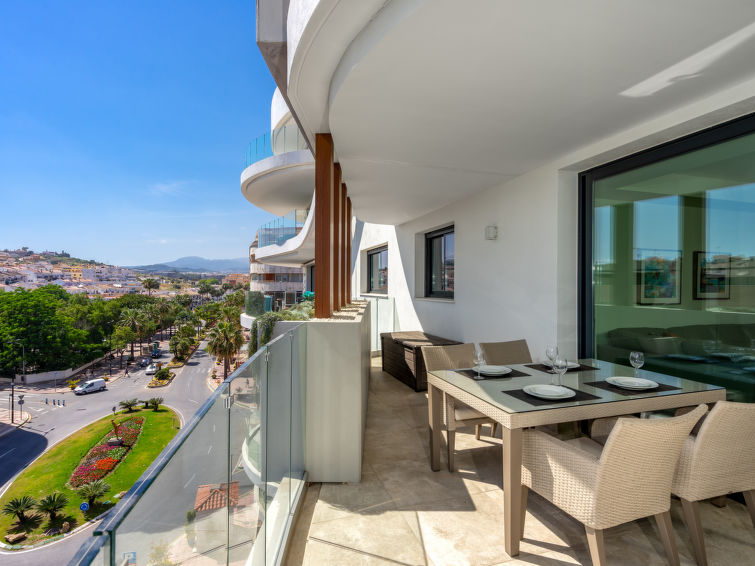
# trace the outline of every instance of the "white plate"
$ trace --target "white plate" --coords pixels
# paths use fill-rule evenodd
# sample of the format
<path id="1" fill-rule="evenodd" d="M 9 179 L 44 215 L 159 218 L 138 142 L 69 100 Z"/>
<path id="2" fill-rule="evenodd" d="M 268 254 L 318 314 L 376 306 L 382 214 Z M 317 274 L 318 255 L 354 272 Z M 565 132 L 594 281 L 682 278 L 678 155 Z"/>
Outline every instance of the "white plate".
<path id="1" fill-rule="evenodd" d="M 575 391 L 562 386 L 541 384 L 534 384 L 523 387 L 524 392 L 530 395 L 546 399 L 565 399 L 573 397 L 577 394 Z"/>
<path id="2" fill-rule="evenodd" d="M 609 377 L 605 381 L 617 387 L 634 390 L 644 390 L 658 387 L 658 383 L 654 381 L 642 378 L 622 376 L 615 377 Z"/>
<path id="3" fill-rule="evenodd" d="M 580 364 L 575 362 L 567 361 L 567 369 L 575 369 L 580 367 Z M 547 367 L 552 367 L 553 363 L 549 360 L 542 361 L 542 365 L 544 365 Z"/>
<path id="4" fill-rule="evenodd" d="M 494 376 L 503 375 L 511 373 L 512 369 L 508 367 L 504 366 L 496 365 L 481 365 L 472 369 L 475 371 L 479 371 L 480 374 L 488 376 Z"/>

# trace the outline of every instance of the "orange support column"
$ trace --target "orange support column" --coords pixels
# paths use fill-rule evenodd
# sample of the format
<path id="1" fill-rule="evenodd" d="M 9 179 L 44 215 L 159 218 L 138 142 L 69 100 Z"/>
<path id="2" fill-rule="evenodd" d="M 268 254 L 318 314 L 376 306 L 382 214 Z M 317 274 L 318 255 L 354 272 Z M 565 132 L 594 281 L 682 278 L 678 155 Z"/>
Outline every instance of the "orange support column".
<path id="1" fill-rule="evenodd" d="M 352 209 L 350 197 L 346 197 L 346 204 L 347 228 L 346 250 L 347 258 L 347 269 L 348 273 L 347 282 L 347 300 L 350 301 L 352 297 L 352 290 L 351 286 L 352 282 L 351 271 L 352 273 L 351 266 L 352 251 L 351 247 L 352 243 L 351 227 L 352 217 Z"/>
<path id="2" fill-rule="evenodd" d="M 341 240 L 342 244 L 339 250 L 341 257 L 340 266 L 341 264 L 341 294 L 343 305 L 350 303 L 351 298 L 348 292 L 348 279 L 350 278 L 349 259 L 347 252 L 348 242 L 350 238 L 349 221 L 347 213 L 347 189 L 345 183 L 342 183 L 340 188 L 341 192 L 341 208 L 342 212 L 341 221 Z"/>
<path id="3" fill-rule="evenodd" d="M 342 226 L 343 212 L 342 214 L 341 169 L 340 164 L 334 163 L 333 185 L 334 205 L 333 209 L 334 213 L 333 252 L 333 293 L 334 297 L 333 306 L 333 310 L 339 310 L 343 305 L 342 286 L 341 282 L 342 274 L 342 256 L 340 250 L 343 243 L 343 233 Z"/>
<path id="4" fill-rule="evenodd" d="M 330 134 L 315 134 L 315 288 L 315 318 L 329 318 L 332 314 L 333 303 L 332 270 L 333 210 L 333 142 Z"/>

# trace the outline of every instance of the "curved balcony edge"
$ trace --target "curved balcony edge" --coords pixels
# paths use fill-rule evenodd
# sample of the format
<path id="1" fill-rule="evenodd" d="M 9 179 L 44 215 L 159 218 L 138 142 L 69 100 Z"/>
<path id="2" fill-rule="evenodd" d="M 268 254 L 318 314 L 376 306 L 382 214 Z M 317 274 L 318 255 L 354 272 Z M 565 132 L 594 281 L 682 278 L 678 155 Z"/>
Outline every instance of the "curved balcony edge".
<path id="1" fill-rule="evenodd" d="M 263 159 L 247 167 L 242 173 L 240 179 L 240 185 L 243 196 L 252 204 L 266 211 L 276 215 L 282 215 L 293 209 L 307 208 L 314 188 L 314 160 L 310 150 L 300 150 L 283 153 Z"/>
<path id="2" fill-rule="evenodd" d="M 275 244 L 256 248 L 255 258 L 258 262 L 270 265 L 291 266 L 301 266 L 314 260 L 315 238 L 315 225 L 314 216 L 316 204 L 312 198 L 312 204 L 305 222 L 301 230 L 298 234 L 279 245 Z"/>

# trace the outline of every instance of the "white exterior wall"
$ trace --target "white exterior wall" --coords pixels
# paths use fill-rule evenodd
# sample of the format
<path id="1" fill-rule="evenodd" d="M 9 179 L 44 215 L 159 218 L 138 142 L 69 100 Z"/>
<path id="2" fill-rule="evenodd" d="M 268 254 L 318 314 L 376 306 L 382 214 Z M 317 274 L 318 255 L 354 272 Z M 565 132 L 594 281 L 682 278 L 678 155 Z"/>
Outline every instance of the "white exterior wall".
<path id="1" fill-rule="evenodd" d="M 755 80 L 732 87 L 599 141 L 587 145 L 551 163 L 498 186 L 401 225 L 391 226 L 366 224 L 355 232 L 354 247 L 360 248 L 353 270 L 352 287 L 358 292 L 366 288 L 365 250 L 388 243 L 389 258 L 388 293 L 396 299 L 396 330 L 420 330 L 467 342 L 493 341 L 523 338 L 527 340 L 534 359 L 542 358 L 545 345 L 554 341 L 572 358 L 577 352 L 578 204 L 578 173 L 585 170 L 749 113 L 755 108 Z M 455 296 L 453 301 L 421 298 L 423 280 L 417 290 L 417 278 L 424 269 L 424 241 L 419 235 L 451 223 L 455 224 Z M 484 240 L 484 227 L 490 224 L 498 225 L 498 240 Z"/>
<path id="2" fill-rule="evenodd" d="M 542 169 L 528 174 L 508 183 L 399 226 L 365 224 L 361 236 L 359 257 L 354 270 L 353 288 L 363 292 L 366 288 L 366 250 L 388 243 L 388 294 L 396 299 L 396 330 L 422 330 L 445 337 L 470 342 L 527 339 L 534 357 L 558 337 L 556 315 L 568 333 L 562 332 L 559 341 L 571 356 L 576 356 L 576 302 L 567 299 L 576 295 L 576 266 L 560 276 L 560 287 L 557 286 L 556 271 L 557 254 L 560 248 L 562 264 L 567 257 L 576 259 L 576 223 L 565 223 L 557 239 L 556 209 L 559 198 L 559 175 L 553 170 Z M 424 233 L 450 224 L 455 226 L 455 296 L 452 300 L 424 298 Z M 576 183 L 573 193 L 560 195 L 560 204 L 572 207 L 576 218 Z M 486 225 L 498 226 L 498 240 L 484 240 L 484 230 Z"/>

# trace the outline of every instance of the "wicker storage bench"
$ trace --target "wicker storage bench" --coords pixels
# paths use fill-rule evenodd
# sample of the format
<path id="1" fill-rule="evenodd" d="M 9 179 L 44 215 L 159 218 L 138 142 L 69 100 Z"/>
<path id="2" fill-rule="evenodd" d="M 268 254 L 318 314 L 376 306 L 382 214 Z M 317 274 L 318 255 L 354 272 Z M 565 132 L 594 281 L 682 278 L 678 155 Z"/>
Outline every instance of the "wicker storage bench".
<path id="1" fill-rule="evenodd" d="M 427 376 L 420 347 L 459 344 L 460 342 L 424 333 L 420 331 L 381 333 L 382 365 L 383 370 L 417 391 L 423 391 L 427 389 Z"/>

